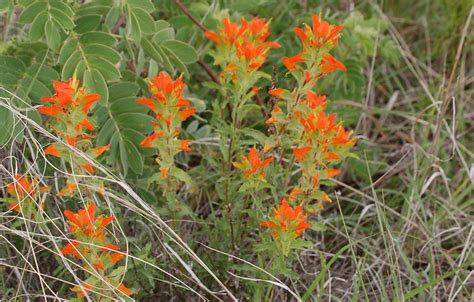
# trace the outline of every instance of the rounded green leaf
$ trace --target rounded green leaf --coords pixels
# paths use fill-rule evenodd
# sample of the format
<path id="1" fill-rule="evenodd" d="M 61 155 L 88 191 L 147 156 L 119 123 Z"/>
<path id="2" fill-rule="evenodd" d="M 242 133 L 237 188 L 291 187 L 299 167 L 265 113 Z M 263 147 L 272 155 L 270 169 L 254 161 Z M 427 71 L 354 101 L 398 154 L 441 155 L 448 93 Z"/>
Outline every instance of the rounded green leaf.
<path id="1" fill-rule="evenodd" d="M 110 46 L 114 45 L 116 41 L 114 37 L 109 34 L 102 32 L 96 31 L 92 31 L 94 32 L 89 32 L 85 33 L 80 37 L 79 41 L 83 44 L 90 44 L 95 43 L 102 44 Z"/>
<path id="2" fill-rule="evenodd" d="M 47 20 L 45 24 L 45 30 L 46 40 L 48 47 L 52 49 L 56 49 L 59 48 L 61 42 L 61 38 L 60 33 L 56 26 L 54 24 L 52 20 Z"/>
<path id="3" fill-rule="evenodd" d="M 37 15 L 32 24 L 31 25 L 29 33 L 29 37 L 31 41 L 37 41 L 41 39 L 44 35 L 45 31 L 45 24 L 48 18 L 48 14 L 44 11 Z"/>
<path id="4" fill-rule="evenodd" d="M 161 44 L 171 50 L 182 62 L 186 64 L 190 64 L 196 62 L 198 58 L 196 50 L 191 46 L 190 45 L 180 41 L 176 40 L 168 40 L 170 41 L 165 41 Z"/>
<path id="5" fill-rule="evenodd" d="M 14 119 L 13 115 L 9 110 L 4 107 L 0 106 L 0 130 L 1 128 L 0 135 L 0 146 L 3 145 L 8 142 L 12 134 L 14 125 Z"/>
<path id="6" fill-rule="evenodd" d="M 89 93 L 96 93 L 100 95 L 100 101 L 98 101 L 102 104 L 105 104 L 107 102 L 108 98 L 108 88 L 105 80 L 101 73 L 97 70 L 95 69 L 91 69 L 93 70 L 86 70 L 84 73 L 84 84 L 86 88 Z"/>
<path id="7" fill-rule="evenodd" d="M 83 33 L 92 31 L 96 29 L 99 25 L 101 20 L 101 16 L 99 15 L 87 15 L 77 19 L 75 22 L 76 25 L 74 29 L 75 32 L 81 34 Z"/>
<path id="8" fill-rule="evenodd" d="M 115 50 L 111 47 L 101 44 L 93 43 L 95 44 L 87 44 L 83 49 L 85 54 L 89 57 L 98 56 L 108 60 L 109 61 L 114 64 L 120 62 L 121 58 L 120 54 Z"/>
<path id="9" fill-rule="evenodd" d="M 132 14 L 134 14 L 140 26 L 140 31 L 147 34 L 150 33 L 154 33 L 155 31 L 155 26 L 154 21 L 150 14 L 146 11 L 141 8 L 132 8 Z"/>
<path id="10" fill-rule="evenodd" d="M 55 22 L 60 26 L 61 26 L 64 31 L 66 31 L 74 28 L 75 25 L 72 19 L 62 11 L 59 10 L 53 7 L 49 9 L 50 14 Z"/>
<path id="11" fill-rule="evenodd" d="M 119 71 L 117 67 L 116 67 L 109 61 L 103 58 L 99 57 L 90 57 L 89 59 L 88 57 L 88 62 L 91 67 L 98 70 L 103 76 L 105 80 L 116 81 L 114 80 L 119 80 L 121 76 Z"/>
<path id="12" fill-rule="evenodd" d="M 80 61 L 81 57 L 81 55 L 79 51 L 74 51 L 69 57 L 66 61 L 62 69 L 62 71 L 61 76 L 62 80 L 67 80 L 72 77 L 77 66 Z"/>
<path id="13" fill-rule="evenodd" d="M 109 91 L 110 89 L 109 101 L 113 101 L 126 97 L 136 96 L 138 92 L 139 88 L 138 85 L 132 82 L 122 82 L 111 85 Z"/>
<path id="14" fill-rule="evenodd" d="M 139 175 L 143 173 L 143 160 L 141 155 L 136 146 L 128 139 L 122 138 L 119 144 L 120 148 L 120 155 L 125 174 L 129 168 L 135 173 Z"/>
<path id="15" fill-rule="evenodd" d="M 47 3 L 42 1 L 35 1 L 30 5 L 25 8 L 20 16 L 19 21 L 20 23 L 24 23 L 24 24 L 33 22 L 37 15 L 39 15 L 39 14 L 47 9 Z"/>
<path id="16" fill-rule="evenodd" d="M 164 41 L 170 40 L 174 40 L 175 38 L 175 32 L 173 28 L 164 28 L 156 33 L 153 37 L 153 39 L 152 39 L 154 43 L 159 44 L 163 42 Z"/>

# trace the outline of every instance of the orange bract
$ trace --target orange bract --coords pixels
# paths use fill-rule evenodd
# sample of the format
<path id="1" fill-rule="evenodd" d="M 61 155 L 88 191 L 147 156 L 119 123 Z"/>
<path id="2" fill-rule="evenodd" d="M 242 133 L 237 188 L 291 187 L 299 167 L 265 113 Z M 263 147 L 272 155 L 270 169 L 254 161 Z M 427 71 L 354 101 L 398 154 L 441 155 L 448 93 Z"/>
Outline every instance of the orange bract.
<path id="1" fill-rule="evenodd" d="M 264 177 L 265 173 L 264 168 L 273 161 L 273 157 L 269 157 L 263 160 L 259 158 L 257 151 L 258 150 L 254 147 L 250 149 L 248 156 L 242 156 L 242 161 L 233 163 L 235 167 L 243 171 L 244 175 L 247 177 L 255 176 Z"/>
<path id="2" fill-rule="evenodd" d="M 222 48 L 224 53 L 229 51 L 234 52 L 238 60 L 234 62 L 231 57 L 225 70 L 228 72 L 234 72 L 242 61 L 245 71 L 254 71 L 261 67 L 266 60 L 268 51 L 273 48 L 279 48 L 280 44 L 273 41 L 266 41 L 269 34 L 269 28 L 270 22 L 262 18 L 255 17 L 249 21 L 241 17 L 240 24 L 233 22 L 228 18 L 224 19 L 222 24 L 217 33 L 210 31 L 206 32 L 205 36 L 217 44 L 220 50 Z"/>
<path id="3" fill-rule="evenodd" d="M 86 94 L 84 87 L 79 87 L 79 81 L 75 79 L 71 79 L 66 82 L 55 81 L 53 85 L 54 86 L 55 94 L 50 96 L 42 96 L 42 100 L 51 104 L 38 108 L 38 112 L 42 114 L 51 116 L 55 119 L 56 123 L 61 123 L 65 129 L 65 133 L 62 133 L 64 138 L 68 137 L 68 143 L 75 145 L 77 137 L 83 135 L 82 128 L 89 130 L 94 130 L 95 128 L 89 120 L 87 116 L 92 106 L 100 99 L 100 95 L 96 94 Z"/>
<path id="4" fill-rule="evenodd" d="M 303 215 L 303 209 L 300 205 L 293 208 L 289 205 L 286 199 L 282 199 L 279 207 L 274 210 L 274 214 L 272 219 L 265 221 L 261 222 L 261 226 L 273 229 L 272 234 L 275 240 L 281 237 L 282 233 L 293 233 L 295 238 L 296 237 L 300 236 L 303 231 L 312 225 L 306 221 L 307 217 L 306 215 Z"/>
<path id="5" fill-rule="evenodd" d="M 114 216 L 104 217 L 102 214 L 95 218 L 95 211 L 96 207 L 94 203 L 90 203 L 87 209 L 80 209 L 77 213 L 67 210 L 64 211 L 64 214 L 68 220 L 70 231 L 78 236 L 83 235 L 92 239 L 103 239 L 105 234 L 105 227 L 112 222 Z"/>
<path id="6" fill-rule="evenodd" d="M 163 143 L 171 141 L 180 131 L 179 127 L 180 123 L 196 113 L 196 108 L 190 106 L 190 102 L 183 98 L 182 94 L 186 86 L 184 82 L 179 78 L 174 80 L 168 75 L 163 72 L 153 78 L 149 83 L 149 88 L 154 98 L 139 98 L 136 102 L 146 106 L 152 110 L 156 115 L 156 121 L 153 125 L 155 130 L 152 134 L 144 138 L 139 145 L 143 148 L 153 148 L 158 147 L 157 141 L 161 138 Z M 181 149 L 188 151 L 189 148 L 184 148 L 183 142 L 181 142 Z"/>

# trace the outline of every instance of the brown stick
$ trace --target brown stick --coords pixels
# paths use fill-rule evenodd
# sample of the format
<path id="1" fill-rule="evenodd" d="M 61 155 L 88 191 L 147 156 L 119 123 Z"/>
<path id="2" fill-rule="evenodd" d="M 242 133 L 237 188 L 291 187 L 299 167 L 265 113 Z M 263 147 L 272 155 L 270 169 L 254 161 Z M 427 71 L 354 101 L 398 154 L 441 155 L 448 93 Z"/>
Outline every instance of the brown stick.
<path id="1" fill-rule="evenodd" d="M 199 28 L 205 32 L 209 30 L 197 19 L 193 16 L 180 0 L 175 0 L 175 3 L 178 5 L 185 15 L 187 15 Z"/>

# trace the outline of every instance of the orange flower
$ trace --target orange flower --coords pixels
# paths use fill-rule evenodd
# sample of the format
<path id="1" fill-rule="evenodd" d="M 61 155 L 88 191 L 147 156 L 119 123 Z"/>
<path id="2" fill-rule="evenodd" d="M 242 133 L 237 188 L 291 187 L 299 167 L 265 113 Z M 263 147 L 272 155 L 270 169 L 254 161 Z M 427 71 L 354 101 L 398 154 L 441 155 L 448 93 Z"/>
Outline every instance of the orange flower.
<path id="1" fill-rule="evenodd" d="M 258 155 L 257 151 L 258 150 L 254 147 L 250 149 L 248 157 L 246 156 L 242 156 L 242 161 L 233 163 L 235 167 L 243 171 L 244 175 L 247 177 L 258 175 L 258 176 L 263 177 L 265 176 L 264 168 L 273 161 L 273 157 L 271 157 L 261 160 Z"/>
<path id="2" fill-rule="evenodd" d="M 94 148 L 93 152 L 94 152 L 96 156 L 99 156 L 110 149 L 111 147 L 111 145 L 106 145 L 102 146 Z"/>
<path id="3" fill-rule="evenodd" d="M 61 113 L 64 113 L 64 109 L 62 107 L 52 105 L 54 106 L 42 106 L 38 108 L 38 112 L 42 114 L 52 116 L 56 116 Z"/>
<path id="4" fill-rule="evenodd" d="M 162 137 L 165 134 L 162 132 L 156 132 L 151 135 L 146 137 L 140 142 L 140 146 L 143 148 L 152 148 L 155 140 Z"/>
<path id="5" fill-rule="evenodd" d="M 321 21 L 316 14 L 312 19 L 313 23 L 312 27 L 306 25 L 304 29 L 300 28 L 294 28 L 294 31 L 301 40 L 305 47 L 312 47 L 319 48 L 328 42 L 332 43 L 332 45 L 336 45 L 340 36 L 340 32 L 343 28 L 343 25 L 338 25 L 336 26 L 330 25 L 325 21 Z"/>
<path id="6" fill-rule="evenodd" d="M 282 93 L 283 94 L 285 90 L 286 89 L 278 88 L 273 88 L 275 89 L 271 89 L 267 92 L 271 95 L 276 97 L 280 97 Z"/>
<path id="7" fill-rule="evenodd" d="M 169 168 L 167 167 L 161 167 L 160 170 L 161 179 L 162 177 L 163 179 L 167 178 L 167 177 L 169 173 Z"/>
<path id="8" fill-rule="evenodd" d="M 172 99 L 180 99 L 183 91 L 186 85 L 180 78 L 174 80 L 168 75 L 161 71 L 157 76 L 154 77 L 152 82 L 149 83 L 149 88 L 153 95 L 156 99 L 163 103 Z M 149 106 L 153 111 L 154 106 Z M 138 100 L 143 100 L 142 98 Z"/>
<path id="9" fill-rule="evenodd" d="M 102 239 L 105 234 L 105 227 L 112 222 L 113 218 L 112 216 L 106 217 L 102 215 L 95 217 L 95 209 L 96 207 L 94 203 L 90 203 L 87 209 L 80 209 L 76 214 L 69 210 L 65 210 L 64 214 L 68 220 L 69 226 L 71 232 L 76 234 L 76 236 L 81 234 L 94 238 Z"/>
<path id="10" fill-rule="evenodd" d="M 60 157 L 60 151 L 52 144 L 45 148 L 44 151 L 45 155 L 51 155 L 56 157 Z"/>
<path id="11" fill-rule="evenodd" d="M 305 62 L 304 61 L 303 56 L 303 52 L 292 57 L 284 57 L 283 59 L 283 63 L 287 69 L 291 72 L 292 71 L 296 68 L 297 63 Z"/>
<path id="12" fill-rule="evenodd" d="M 88 292 L 92 289 L 92 285 L 89 284 L 85 282 L 82 284 L 82 288 L 78 286 L 72 288 L 71 291 L 73 291 L 77 293 L 77 294 L 80 298 L 84 298 L 87 294 L 87 292 Z"/>
<path id="13" fill-rule="evenodd" d="M 37 109 L 39 113 L 53 117 L 55 128 L 59 128 L 68 129 L 64 136 L 70 145 L 75 146 L 78 136 L 86 134 L 81 130 L 84 128 L 91 131 L 95 129 L 91 122 L 87 118 L 89 112 L 93 105 L 100 99 L 100 95 L 96 94 L 86 94 L 84 87 L 79 87 L 79 81 L 71 78 L 69 81 L 65 82 L 56 81 L 53 83 L 55 94 L 50 96 L 42 96 L 42 100 L 51 104 L 47 106 L 42 106 Z"/>
<path id="14" fill-rule="evenodd" d="M 226 72 L 232 72 L 232 77 L 236 82 L 238 78 L 234 72 L 240 68 L 251 72 L 256 70 L 261 67 L 266 60 L 268 51 L 273 48 L 277 48 L 281 47 L 279 43 L 272 41 L 267 41 L 269 30 L 270 21 L 256 17 L 249 21 L 241 17 L 240 24 L 231 22 L 229 18 L 225 18 L 217 33 L 208 30 L 204 35 L 217 44 L 219 50 L 228 53 L 230 49 L 234 49 L 240 62 L 228 62 L 227 66 L 225 69 Z"/>
<path id="15" fill-rule="evenodd" d="M 191 148 L 189 146 L 190 143 L 192 143 L 192 140 L 180 140 L 180 145 L 179 149 L 182 151 L 187 152 L 191 151 Z"/>
<path id="16" fill-rule="evenodd" d="M 217 44 L 221 43 L 220 42 L 220 39 L 218 35 L 215 33 L 211 31 L 208 31 L 204 33 L 205 37 L 213 41 Z"/>
<path id="17" fill-rule="evenodd" d="M 321 66 L 320 66 L 323 73 L 326 74 L 330 73 L 338 69 L 343 70 L 343 71 L 347 70 L 345 66 L 331 55 L 327 54 L 328 55 L 324 56 L 321 62 Z"/>
<path id="18" fill-rule="evenodd" d="M 289 194 L 289 199 L 292 200 L 296 200 L 298 199 L 298 195 L 304 192 L 303 191 L 301 188 L 297 187 L 296 187 L 294 188 L 293 188 Z"/>
<path id="19" fill-rule="evenodd" d="M 128 288 L 122 283 L 120 283 L 118 287 L 118 290 L 124 294 L 124 295 L 128 296 L 132 295 L 132 290 Z"/>
<path id="20" fill-rule="evenodd" d="M 336 169 L 327 169 L 326 171 L 328 176 L 331 177 L 333 177 L 341 173 L 343 171 Z"/>
<path id="21" fill-rule="evenodd" d="M 325 156 L 324 160 L 332 161 L 330 160 L 339 160 L 341 159 L 339 155 L 335 153 L 329 152 L 331 153 L 327 153 L 326 158 Z"/>
<path id="22" fill-rule="evenodd" d="M 182 121 L 186 120 L 187 119 L 191 116 L 195 114 L 196 112 L 196 108 L 191 108 L 183 110 L 178 113 Z"/>
<path id="23" fill-rule="evenodd" d="M 150 108 L 153 112 L 157 112 L 157 107 L 155 101 L 153 99 L 145 98 L 140 98 L 135 101 L 138 103 L 144 105 Z"/>
<path id="24" fill-rule="evenodd" d="M 271 117 L 264 122 L 267 124 L 272 124 L 278 121 L 277 115 L 281 112 L 282 112 L 281 108 L 277 105 L 275 105 L 272 110 L 271 115 Z"/>
<path id="25" fill-rule="evenodd" d="M 87 250 L 81 250 L 77 247 L 81 244 L 77 241 L 71 241 L 62 249 L 60 251 L 61 254 L 66 255 L 73 255 L 77 258 L 79 259 L 83 259 L 86 255 L 87 254 Z"/>
<path id="26" fill-rule="evenodd" d="M 305 160 L 307 156 L 307 153 L 312 150 L 312 147 L 310 146 L 303 146 L 305 147 L 295 148 L 293 149 L 293 153 L 296 159 L 301 162 Z"/>
<path id="27" fill-rule="evenodd" d="M 91 164 L 87 162 L 88 163 L 83 164 L 82 167 L 83 168 L 88 172 L 91 174 L 95 173 L 94 172 L 94 169 L 92 165 Z"/>
<path id="28" fill-rule="evenodd" d="M 22 199 L 26 197 L 32 198 L 34 196 L 35 192 L 35 183 L 30 181 L 26 178 L 20 175 L 16 175 L 15 178 L 14 182 L 8 185 L 7 187 L 7 191 L 10 195 L 15 196 L 20 199 Z"/>
<path id="29" fill-rule="evenodd" d="M 308 105 L 311 109 L 315 109 L 319 107 L 323 110 L 326 109 L 326 105 L 325 100 L 326 100 L 326 96 L 318 96 L 317 94 L 310 91 L 308 91 L 307 94 L 307 96 L 305 100 Z"/>
<path id="30" fill-rule="evenodd" d="M 274 214 L 272 219 L 265 221 L 261 222 L 261 226 L 271 228 L 273 237 L 276 241 L 280 237 L 282 233 L 293 233 L 295 238 L 301 235 L 303 231 L 312 225 L 306 221 L 307 216 L 303 215 L 303 209 L 300 205 L 293 208 L 289 205 L 286 199 L 282 199 L 279 207 L 274 210 Z"/>

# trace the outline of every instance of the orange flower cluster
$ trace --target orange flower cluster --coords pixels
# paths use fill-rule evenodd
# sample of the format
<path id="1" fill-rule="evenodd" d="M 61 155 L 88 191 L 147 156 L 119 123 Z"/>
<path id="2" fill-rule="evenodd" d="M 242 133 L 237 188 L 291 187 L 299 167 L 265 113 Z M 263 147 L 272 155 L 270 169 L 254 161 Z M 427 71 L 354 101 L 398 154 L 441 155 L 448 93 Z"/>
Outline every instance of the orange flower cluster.
<path id="1" fill-rule="evenodd" d="M 67 210 L 63 212 L 68 221 L 70 232 L 74 235 L 75 239 L 70 241 L 60 252 L 64 255 L 71 255 L 82 261 L 83 266 L 88 270 L 96 270 L 101 277 L 118 262 L 124 257 L 124 253 L 119 251 L 119 246 L 107 242 L 106 233 L 106 226 L 110 224 L 113 220 L 112 216 L 106 217 L 102 215 L 95 216 L 96 207 L 94 203 L 90 203 L 86 209 L 80 209 L 77 213 Z M 97 291 L 104 287 L 98 286 L 102 279 L 92 276 L 79 287 L 72 288 L 80 297 L 84 297 L 91 289 L 96 288 Z M 119 277 L 107 279 L 117 284 L 119 291 L 128 296 L 132 294 L 131 290 L 127 288 L 120 282 Z"/>
<path id="2" fill-rule="evenodd" d="M 308 24 L 303 28 L 295 27 L 294 31 L 303 43 L 303 51 L 293 56 L 284 58 L 283 63 L 290 72 L 296 72 L 301 63 L 305 63 L 306 69 L 302 70 L 307 82 L 308 82 L 312 79 L 316 79 L 322 76 L 338 69 L 342 70 L 346 70 L 345 66 L 328 53 L 337 43 L 344 25 L 338 25 L 336 26 L 330 25 L 325 21 L 321 21 L 319 17 L 315 15 L 313 18 L 313 24 L 311 28 Z"/>
<path id="3" fill-rule="evenodd" d="M 239 162 L 234 162 L 233 165 L 244 173 L 245 177 L 249 178 L 252 177 L 256 177 L 262 179 L 265 177 L 265 172 L 264 168 L 273 161 L 273 157 L 269 157 L 263 160 L 259 158 L 257 151 L 258 150 L 254 147 L 250 149 L 248 156 L 242 156 L 242 160 Z"/>
<path id="4" fill-rule="evenodd" d="M 239 72 L 247 73 L 255 71 L 261 67 L 266 60 L 269 50 L 273 48 L 279 48 L 280 44 L 273 41 L 267 41 L 269 30 L 270 22 L 262 18 L 255 17 L 249 21 L 243 18 L 240 20 L 240 24 L 233 22 L 228 17 L 223 20 L 222 25 L 217 32 L 209 31 L 205 33 L 206 37 L 216 43 L 218 47 L 218 52 L 215 58 L 215 64 L 223 64 L 223 69 L 231 74 L 234 81 L 239 81 Z M 245 75 L 240 75 L 240 77 L 245 77 Z"/>
<path id="5" fill-rule="evenodd" d="M 283 141 L 276 136 L 284 136 L 286 141 L 291 147 L 293 156 L 301 167 L 302 173 L 298 185 L 294 187 L 289 196 L 290 201 L 300 203 L 296 208 L 292 208 L 284 198 L 281 203 L 280 207 L 275 211 L 272 219 L 262 222 L 262 226 L 272 228 L 274 240 L 283 238 L 282 233 L 292 233 L 294 238 L 300 235 L 302 231 L 309 226 L 304 215 L 303 211 L 312 213 L 321 207 L 323 202 L 332 201 L 327 194 L 319 189 L 320 182 L 331 178 L 342 172 L 331 167 L 348 155 L 349 151 L 357 141 L 352 137 L 352 133 L 345 130 L 341 123 L 336 122 L 336 115 L 325 113 L 327 107 L 326 96 L 316 94 L 312 90 L 319 78 L 337 69 L 345 70 L 345 66 L 328 53 L 337 44 L 343 25 L 333 26 L 320 20 L 318 16 L 313 16 L 313 27 L 306 25 L 303 29 L 295 27 L 294 31 L 301 40 L 303 45 L 302 51 L 293 57 L 284 57 L 283 63 L 297 81 L 298 87 L 291 92 L 282 88 L 275 88 L 269 91 L 270 95 L 278 98 L 280 102 L 273 107 L 271 117 L 265 122 L 275 128 L 275 141 Z M 307 204 L 307 201 L 318 200 L 317 204 Z M 282 241 L 292 242 L 286 236 Z"/>
<path id="6" fill-rule="evenodd" d="M 43 96 L 42 100 L 51 104 L 38 107 L 38 112 L 44 115 L 51 116 L 50 127 L 56 134 L 66 140 L 69 145 L 79 148 L 94 158 L 99 156 L 110 148 L 110 145 L 93 148 L 91 141 L 95 136 L 85 132 L 88 131 L 94 131 L 95 127 L 90 120 L 88 116 L 90 110 L 95 103 L 100 100 L 100 95 L 96 94 L 86 94 L 86 87 L 79 87 L 79 81 L 75 79 L 71 79 L 66 82 L 55 81 L 53 85 L 56 94 L 49 96 Z M 44 149 L 45 154 L 60 157 L 67 158 L 68 149 L 59 144 L 52 144 Z M 92 174 L 94 169 L 89 163 L 82 159 L 78 159 L 81 168 Z"/>
<path id="7" fill-rule="evenodd" d="M 38 187 L 38 182 L 35 180 L 29 180 L 28 178 L 21 175 L 16 175 L 12 183 L 7 185 L 7 192 L 11 196 L 2 201 L 7 201 L 7 209 L 20 213 L 22 210 L 26 217 L 32 218 L 38 210 L 38 205 L 43 209 L 45 205 L 44 200 L 40 198 L 40 194 L 43 193 L 49 192 L 49 187 L 45 186 Z M 38 201 L 38 204 L 34 203 Z"/>
<path id="8" fill-rule="evenodd" d="M 160 156 L 159 161 L 161 168 L 162 177 L 166 178 L 169 170 L 173 164 L 173 159 L 176 154 L 182 151 L 186 152 L 191 150 L 189 146 L 192 140 L 181 140 L 177 138 L 181 130 L 181 123 L 196 113 L 196 108 L 190 106 L 190 102 L 182 97 L 186 84 L 179 78 L 174 80 L 168 75 L 163 72 L 153 78 L 149 83 L 149 88 L 153 98 L 141 98 L 137 100 L 137 103 L 144 105 L 150 108 L 156 116 L 156 121 L 153 125 L 154 129 L 153 133 L 141 141 L 140 146 L 144 148 L 158 148 Z"/>
<path id="9" fill-rule="evenodd" d="M 312 225 L 306 221 L 307 217 L 306 215 L 303 215 L 303 209 L 300 205 L 293 208 L 289 205 L 287 200 L 283 198 L 281 202 L 279 207 L 274 209 L 274 214 L 272 218 L 268 220 L 261 222 L 261 226 L 273 229 L 272 230 L 272 235 L 275 240 L 279 239 L 283 234 L 289 234 L 295 238 L 301 235 L 303 231 Z"/>

